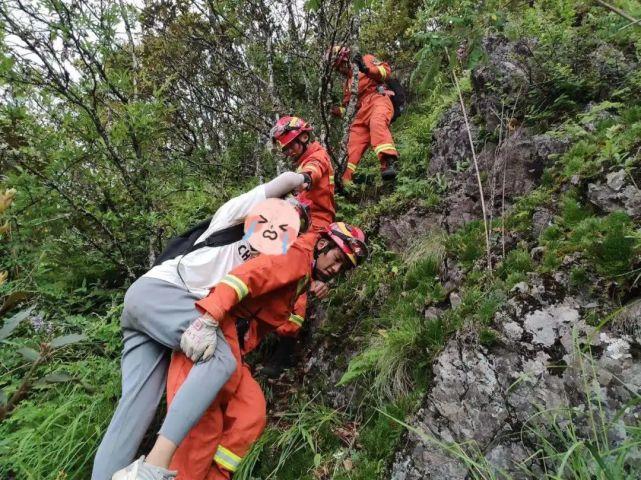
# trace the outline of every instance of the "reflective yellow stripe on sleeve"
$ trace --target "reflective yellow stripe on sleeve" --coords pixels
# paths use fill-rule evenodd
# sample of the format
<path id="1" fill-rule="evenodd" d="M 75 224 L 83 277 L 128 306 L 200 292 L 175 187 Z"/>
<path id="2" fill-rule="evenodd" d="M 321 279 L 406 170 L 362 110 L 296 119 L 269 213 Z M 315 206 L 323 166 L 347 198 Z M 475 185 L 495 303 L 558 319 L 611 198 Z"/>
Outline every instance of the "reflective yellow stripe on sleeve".
<path id="1" fill-rule="evenodd" d="M 221 279 L 220 283 L 224 283 L 236 291 L 239 301 L 241 301 L 244 297 L 248 295 L 249 291 L 247 286 L 244 282 L 234 275 L 229 274 Z"/>
<path id="2" fill-rule="evenodd" d="M 352 171 L 356 171 L 357 167 L 357 165 L 356 164 L 348 163 L 347 166 L 348 169 Z"/>
<path id="3" fill-rule="evenodd" d="M 321 173 L 320 169 L 317 165 L 313 164 L 308 164 L 302 169 L 305 170 L 312 171 L 319 174 Z"/>
<path id="4" fill-rule="evenodd" d="M 381 144 L 374 148 L 374 150 L 377 155 L 383 151 L 387 150 L 391 150 L 396 151 L 395 145 L 393 144 L 388 144 Z"/>
<path id="5" fill-rule="evenodd" d="M 289 318 L 289 321 L 295 324 L 300 327 L 301 327 L 304 321 L 304 319 L 302 316 L 294 314 L 291 314 Z"/>
<path id="6" fill-rule="evenodd" d="M 384 67 L 379 65 L 377 67 L 381 75 L 383 81 L 384 80 L 385 80 L 387 76 L 387 72 L 385 68 Z"/>
<path id="7" fill-rule="evenodd" d="M 219 445 L 214 457 L 214 461 L 224 468 L 232 473 L 236 471 L 242 459 L 242 458 L 238 456 L 229 450 L 224 447 Z"/>

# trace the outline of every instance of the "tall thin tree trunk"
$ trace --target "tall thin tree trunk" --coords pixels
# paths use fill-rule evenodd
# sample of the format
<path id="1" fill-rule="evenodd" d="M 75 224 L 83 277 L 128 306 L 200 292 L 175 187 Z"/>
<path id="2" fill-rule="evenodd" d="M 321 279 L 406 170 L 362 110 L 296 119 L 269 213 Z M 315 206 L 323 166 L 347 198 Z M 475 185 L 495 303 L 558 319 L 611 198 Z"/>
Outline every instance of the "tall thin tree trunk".
<path id="1" fill-rule="evenodd" d="M 339 157 L 339 170 L 341 177 L 347 166 L 347 149 L 350 127 L 354 118 L 358 101 L 359 77 L 359 70 L 356 64 L 352 62 L 352 83 L 350 89 L 350 100 L 345 112 L 345 121 L 343 127 L 343 133 Z M 353 26 L 351 32 L 353 36 L 352 47 L 352 51 L 355 53 L 360 51 L 359 46 L 360 18 L 360 13 L 356 12 L 353 21 Z"/>
<path id="2" fill-rule="evenodd" d="M 256 146 L 254 150 L 255 162 L 255 168 L 254 173 L 259 179 L 259 183 L 264 183 L 264 177 L 262 169 L 262 159 L 261 152 L 264 145 L 262 142 L 262 137 L 258 136 L 257 142 Z"/>
<path id="3" fill-rule="evenodd" d="M 137 74 L 139 70 L 139 63 L 138 58 L 136 52 L 135 45 L 131 28 L 125 5 L 123 0 L 119 0 L 120 9 L 122 18 L 124 23 L 129 43 L 131 53 L 132 63 L 132 72 L 133 94 L 133 99 L 136 100 L 138 95 Z"/>
<path id="4" fill-rule="evenodd" d="M 277 98 L 274 76 L 274 57 L 273 32 L 270 23 L 270 19 L 267 14 L 263 19 L 262 24 L 266 39 L 267 61 L 268 82 L 267 83 L 268 93 L 271 105 L 274 112 L 273 121 L 275 122 L 279 119 L 281 114 L 288 113 L 286 112 L 281 112 L 277 109 L 280 103 Z M 287 169 L 283 158 L 279 154 L 276 159 L 276 163 L 277 175 L 283 172 Z"/>

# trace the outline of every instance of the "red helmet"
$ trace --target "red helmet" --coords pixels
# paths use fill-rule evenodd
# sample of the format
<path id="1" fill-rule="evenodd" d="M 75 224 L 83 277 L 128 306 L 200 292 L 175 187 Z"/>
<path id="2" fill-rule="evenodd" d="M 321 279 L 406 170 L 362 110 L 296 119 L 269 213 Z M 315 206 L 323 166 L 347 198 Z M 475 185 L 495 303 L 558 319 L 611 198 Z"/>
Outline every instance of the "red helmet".
<path id="1" fill-rule="evenodd" d="M 306 131 L 311 131 L 314 129 L 305 120 L 299 117 L 291 116 L 282 116 L 276 123 L 269 133 L 273 143 L 281 148 L 284 148 L 302 133 Z"/>
<path id="2" fill-rule="evenodd" d="M 345 62 L 349 62 L 351 52 L 351 48 L 340 45 L 335 45 L 329 48 L 325 54 L 325 61 L 332 60 L 332 67 L 334 68 L 338 67 L 341 63 Z"/>
<path id="3" fill-rule="evenodd" d="M 366 244 L 366 237 L 362 230 L 357 227 L 341 222 L 334 222 L 328 226 L 324 233 L 329 238 L 337 245 L 350 260 L 354 267 L 359 265 L 367 259 L 368 255 L 368 250 Z"/>

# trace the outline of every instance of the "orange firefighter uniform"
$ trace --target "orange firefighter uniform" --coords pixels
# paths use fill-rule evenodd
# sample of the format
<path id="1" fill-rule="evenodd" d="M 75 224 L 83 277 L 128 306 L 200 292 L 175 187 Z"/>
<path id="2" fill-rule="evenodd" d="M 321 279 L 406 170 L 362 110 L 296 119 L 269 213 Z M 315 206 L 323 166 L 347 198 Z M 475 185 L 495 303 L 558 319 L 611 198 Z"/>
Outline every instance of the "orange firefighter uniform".
<path id="1" fill-rule="evenodd" d="M 310 204 L 311 221 L 311 231 L 319 232 L 323 230 L 334 221 L 335 213 L 334 184 L 334 172 L 329 155 L 319 142 L 311 142 L 299 159 L 297 165 L 296 173 L 306 173 L 310 176 L 312 184 L 309 190 L 301 192 L 297 198 L 301 201 L 306 202 Z"/>
<path id="2" fill-rule="evenodd" d="M 357 112 L 350 129 L 347 149 L 348 153 L 348 164 L 343 176 L 343 182 L 351 181 L 357 166 L 368 146 L 372 148 L 381 162 L 381 171 L 388 169 L 387 157 L 398 157 L 398 153 L 393 140 L 389 127 L 394 111 L 390 96 L 392 92 L 385 90 L 384 83 L 391 75 L 391 68 L 387 63 L 379 60 L 373 55 L 367 54 L 362 57 L 367 73 L 359 72 Z M 344 82 L 343 89 L 344 95 L 342 106 L 334 111 L 337 116 L 343 115 L 351 97 L 352 71 L 350 71 Z"/>
<path id="3" fill-rule="evenodd" d="M 329 155 L 319 142 L 311 142 L 298 160 L 296 172 L 309 174 L 312 183 L 310 189 L 299 193 L 297 197 L 299 201 L 310 204 L 311 227 L 308 231 L 315 232 L 320 232 L 326 229 L 335 219 L 335 204 L 334 169 Z M 303 300 L 306 304 L 306 293 L 303 293 Z M 287 336 L 297 336 L 293 332 Z M 302 316 L 306 312 L 303 307 Z M 278 333 L 288 335 L 283 332 Z"/>
<path id="4" fill-rule="evenodd" d="M 247 365 L 242 365 L 239 380 L 234 390 L 229 386 L 225 387 L 180 445 L 172 460 L 171 468 L 179 472 L 176 480 L 228 479 L 237 468 L 251 444 L 259 438 L 266 424 L 266 402 L 260 386 L 253 378 Z M 170 403 L 187 376 L 193 364 L 185 355 L 177 351 L 172 357 L 168 376 L 167 397 Z"/>
<path id="5" fill-rule="evenodd" d="M 261 436 L 266 424 L 266 401 L 260 386 L 253 378 L 249 366 L 243 363 L 241 376 L 235 391 L 232 391 L 232 384 L 226 384 L 214 402 L 180 445 L 172 460 L 172 468 L 179 472 L 176 480 L 216 480 L 229 479 L 251 446 Z M 167 396 L 169 405 L 194 364 L 182 352 L 177 352 L 172 355 L 167 384 Z M 301 327 L 306 306 L 303 297 L 299 297 L 295 307 L 287 322 L 281 325 L 275 332 L 280 335 L 295 335 Z M 258 322 L 251 322 L 250 327 L 244 337 L 244 344 L 240 354 L 245 355 L 254 349 L 268 331 Z"/>
<path id="6" fill-rule="evenodd" d="M 261 390 L 242 361 L 242 356 L 255 348 L 266 334 L 272 331 L 285 335 L 295 334 L 302 324 L 305 307 L 305 297 L 300 295 L 306 290 L 311 276 L 314 248 L 318 235 L 312 232 L 300 237 L 290 248 L 286 254 L 277 256 L 261 255 L 232 270 L 212 291 L 209 296 L 197 302 L 197 306 L 216 318 L 238 363 L 237 369 L 206 413 L 183 441 L 172 459 L 171 468 L 179 471 L 178 480 L 227 479 L 235 471 L 247 450 L 260 435 L 265 426 L 266 404 Z M 170 403 L 193 364 L 183 355 L 178 353 L 173 356 L 168 375 L 168 400 Z M 238 336 L 237 321 L 248 320 L 248 328 L 240 342 Z"/>

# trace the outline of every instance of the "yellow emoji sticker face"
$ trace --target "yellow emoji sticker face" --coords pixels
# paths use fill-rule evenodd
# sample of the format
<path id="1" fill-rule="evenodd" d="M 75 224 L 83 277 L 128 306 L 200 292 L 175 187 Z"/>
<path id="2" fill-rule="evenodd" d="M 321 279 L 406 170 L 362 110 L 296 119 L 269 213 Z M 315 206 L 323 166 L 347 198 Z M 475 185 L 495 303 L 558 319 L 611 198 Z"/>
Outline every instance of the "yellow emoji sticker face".
<path id="1" fill-rule="evenodd" d="M 248 240 L 253 248 L 262 253 L 274 255 L 285 254 L 297 237 L 300 227 L 300 219 L 294 207 L 284 200 L 271 198 L 255 206 L 245 220 L 244 228 L 245 232 L 244 240 Z"/>

